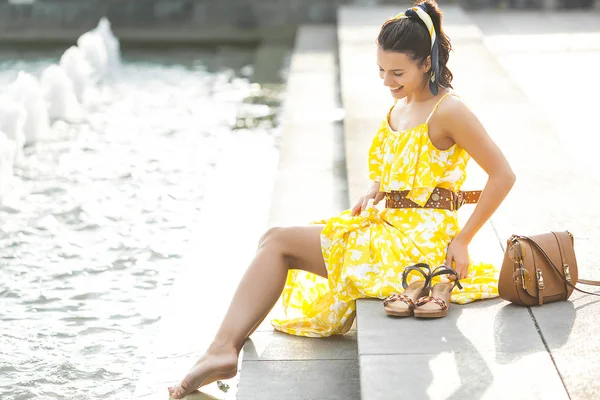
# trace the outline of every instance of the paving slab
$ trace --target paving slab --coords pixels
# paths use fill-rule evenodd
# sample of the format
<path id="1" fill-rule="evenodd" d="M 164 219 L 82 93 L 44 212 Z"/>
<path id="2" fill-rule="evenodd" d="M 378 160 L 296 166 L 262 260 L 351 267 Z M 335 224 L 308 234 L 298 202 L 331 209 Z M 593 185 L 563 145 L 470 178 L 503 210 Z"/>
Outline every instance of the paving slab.
<path id="1" fill-rule="evenodd" d="M 244 377 L 240 383 L 237 400 L 279 400 L 283 399 L 306 400 L 326 399 L 331 400 L 360 400 L 360 386 L 358 370 L 358 365 L 355 360 L 314 360 L 312 361 L 262 361 L 246 362 L 253 367 L 244 366 Z"/>
<path id="2" fill-rule="evenodd" d="M 369 355 L 361 357 L 361 388 L 363 393 L 362 400 L 374 400 L 392 398 L 403 398 L 419 400 L 456 399 L 554 399 L 559 400 L 568 399 L 547 353 L 542 352 L 523 356 L 517 364 L 503 365 L 496 362 L 493 355 L 483 353 L 474 358 L 472 353 L 454 353 L 450 351 L 437 354 L 383 355 Z M 557 375 L 548 382 L 535 379 L 529 371 L 548 376 Z M 522 371 L 518 375 L 513 371 L 517 367 Z M 390 397 L 392 393 L 399 397 Z"/>
<path id="3" fill-rule="evenodd" d="M 269 332 L 258 332 L 252 335 L 252 337 L 244 347 L 244 361 L 270 361 L 293 360 L 355 360 L 356 365 L 358 362 L 358 355 L 356 341 L 356 331 L 351 332 L 343 336 L 334 336 L 326 338 L 312 338 L 293 336 L 275 331 Z"/>
<path id="4" fill-rule="evenodd" d="M 548 304 L 541 307 L 532 308 L 532 312 L 564 383 L 571 399 L 595 399 L 600 398 L 600 383 L 596 380 L 600 371 L 599 365 L 600 343 L 598 339 L 597 327 L 600 322 L 600 298 L 579 294 L 573 294 L 571 301 Z M 600 293 L 597 288 L 593 292 Z"/>
<path id="5" fill-rule="evenodd" d="M 358 327 L 359 355 L 382 354 L 425 354 L 451 351 L 481 353 L 511 353 L 522 354 L 526 352 L 544 352 L 545 348 L 527 309 L 511 306 L 498 298 L 486 301 L 477 302 L 467 306 L 450 306 L 448 317 L 440 319 L 391 318 L 386 315 L 379 301 L 369 300 L 361 302 L 358 311 L 362 315 Z"/>

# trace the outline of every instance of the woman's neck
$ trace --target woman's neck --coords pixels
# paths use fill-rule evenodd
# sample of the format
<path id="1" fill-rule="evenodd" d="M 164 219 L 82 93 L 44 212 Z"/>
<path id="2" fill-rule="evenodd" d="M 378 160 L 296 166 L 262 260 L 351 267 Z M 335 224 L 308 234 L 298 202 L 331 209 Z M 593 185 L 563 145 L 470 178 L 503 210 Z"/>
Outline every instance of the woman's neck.
<path id="1" fill-rule="evenodd" d="M 419 91 L 406 95 L 405 101 L 407 105 L 418 103 L 426 102 L 437 96 L 430 91 L 428 83 Z M 445 89 L 440 88 L 440 93 Z"/>

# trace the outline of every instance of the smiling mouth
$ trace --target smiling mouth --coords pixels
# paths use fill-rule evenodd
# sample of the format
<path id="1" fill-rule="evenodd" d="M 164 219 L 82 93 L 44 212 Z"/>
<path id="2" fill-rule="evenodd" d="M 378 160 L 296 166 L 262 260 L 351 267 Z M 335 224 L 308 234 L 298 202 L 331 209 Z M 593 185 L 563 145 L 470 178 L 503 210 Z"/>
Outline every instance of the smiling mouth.
<path id="1" fill-rule="evenodd" d="M 400 91 L 403 87 L 404 86 L 401 86 L 397 87 L 390 87 L 390 91 L 395 92 L 396 92 Z"/>

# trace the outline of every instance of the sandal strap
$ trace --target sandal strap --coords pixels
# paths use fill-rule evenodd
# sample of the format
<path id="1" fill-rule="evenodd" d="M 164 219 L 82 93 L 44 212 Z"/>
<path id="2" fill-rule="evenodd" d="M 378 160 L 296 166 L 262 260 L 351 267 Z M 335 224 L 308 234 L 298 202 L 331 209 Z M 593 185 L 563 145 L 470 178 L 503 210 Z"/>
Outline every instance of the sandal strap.
<path id="1" fill-rule="evenodd" d="M 407 296 L 403 294 L 401 294 L 393 293 L 384 300 L 383 304 L 386 306 L 391 303 L 399 300 L 405 303 L 409 306 L 409 310 L 412 311 L 416 306 L 412 299 Z"/>
<path id="2" fill-rule="evenodd" d="M 419 263 L 405 268 L 402 274 L 402 285 L 405 290 L 408 286 L 407 281 L 407 277 L 411 271 L 415 271 L 420 273 L 425 279 L 425 287 L 429 287 L 432 278 L 431 273 L 431 269 L 429 265 L 424 263 Z M 422 269 L 422 268 L 427 270 L 429 272 L 425 273 Z"/>
<path id="3" fill-rule="evenodd" d="M 458 273 L 452 268 L 445 265 L 442 265 L 434 269 L 430 279 L 432 279 L 436 276 L 447 275 L 453 276 L 455 277 L 454 282 L 454 284 L 452 288 L 453 290 L 457 285 L 462 291 L 463 287 L 460 283 Z"/>
<path id="4" fill-rule="evenodd" d="M 442 311 L 444 311 L 449 308 L 448 307 L 447 303 L 443 300 L 439 298 L 435 297 L 428 296 L 424 297 L 421 297 L 421 298 L 417 300 L 416 307 L 419 307 L 425 304 L 427 304 L 433 302 L 440 306 Z"/>

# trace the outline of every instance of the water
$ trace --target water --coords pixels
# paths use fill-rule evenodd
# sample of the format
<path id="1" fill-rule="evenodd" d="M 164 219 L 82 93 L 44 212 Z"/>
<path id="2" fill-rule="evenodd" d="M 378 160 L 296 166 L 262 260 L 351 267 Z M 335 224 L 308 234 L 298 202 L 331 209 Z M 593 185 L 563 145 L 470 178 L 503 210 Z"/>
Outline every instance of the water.
<path id="1" fill-rule="evenodd" d="M 25 161 L 14 169 L 19 182 L 0 210 L 0 398 L 4 400 L 37 399 L 129 399 L 144 362 L 144 351 L 159 320 L 159 304 L 175 280 L 201 209 L 207 178 L 215 166 L 224 140 L 238 137 L 255 144 L 257 154 L 275 145 L 280 89 L 260 90 L 236 70 L 222 68 L 213 52 L 123 51 L 123 71 L 96 88 L 86 101 L 87 122 L 75 125 L 53 123 L 50 140 L 25 149 Z M 41 71 L 61 56 L 59 54 L 19 54 L 20 62 L 13 62 L 14 54 L 5 54 L 0 61 L 0 92 L 22 69 L 39 77 Z M 240 52 L 242 58 L 252 60 L 251 53 Z"/>

